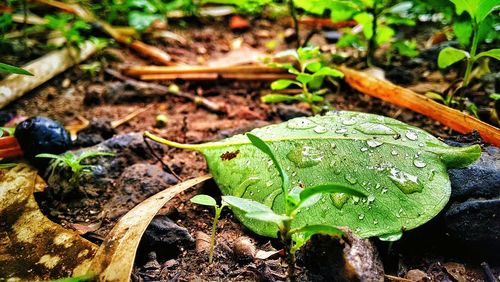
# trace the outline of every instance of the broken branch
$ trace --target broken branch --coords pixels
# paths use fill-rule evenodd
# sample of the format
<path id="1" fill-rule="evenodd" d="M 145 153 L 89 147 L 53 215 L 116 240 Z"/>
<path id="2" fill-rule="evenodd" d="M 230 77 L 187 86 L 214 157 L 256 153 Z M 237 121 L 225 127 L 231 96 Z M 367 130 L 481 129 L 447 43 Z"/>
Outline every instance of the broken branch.
<path id="1" fill-rule="evenodd" d="M 4 107 L 13 101 L 72 66 L 85 60 L 97 51 L 97 45 L 89 40 L 80 45 L 79 51 L 78 49 L 72 47 L 68 47 L 55 51 L 49 53 L 27 64 L 23 68 L 33 74 L 33 76 L 29 76 L 13 74 L 0 81 L 0 109 Z"/>
<path id="2" fill-rule="evenodd" d="M 363 73 L 346 67 L 338 68 L 344 73 L 346 82 L 353 88 L 360 92 L 383 100 L 398 106 L 404 107 L 431 118 L 456 131 L 463 134 L 477 130 L 483 139 L 487 142 L 500 147 L 500 129 L 497 128 L 459 111 L 438 103 L 427 97 L 418 94 L 412 91 L 385 81 L 374 78 Z"/>

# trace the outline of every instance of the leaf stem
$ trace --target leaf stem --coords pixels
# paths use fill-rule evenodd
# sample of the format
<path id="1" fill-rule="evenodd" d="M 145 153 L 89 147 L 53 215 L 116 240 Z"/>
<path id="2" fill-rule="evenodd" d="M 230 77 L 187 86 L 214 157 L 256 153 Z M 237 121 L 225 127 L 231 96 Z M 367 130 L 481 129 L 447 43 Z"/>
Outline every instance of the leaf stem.
<path id="1" fill-rule="evenodd" d="M 211 236 L 210 242 L 209 259 L 209 263 L 210 265 L 213 261 L 213 256 L 215 241 L 215 237 L 217 226 L 218 220 L 220 216 L 223 206 L 219 207 L 216 206 L 215 209 L 215 216 L 213 222 Z"/>
<path id="2" fill-rule="evenodd" d="M 185 144 L 172 141 L 162 138 L 151 133 L 145 130 L 144 135 L 144 136 L 153 140 L 159 143 L 167 145 L 173 147 L 183 149 L 198 151 L 200 150 L 201 146 L 200 144 Z"/>
<path id="3" fill-rule="evenodd" d="M 469 54 L 470 54 L 470 56 L 467 60 L 467 64 L 466 69 L 464 76 L 463 85 L 465 87 L 467 87 L 470 82 L 471 78 L 470 75 L 471 75 L 473 63 L 475 62 L 474 58 L 475 58 L 479 40 L 478 24 L 473 21 L 473 40 Z"/>

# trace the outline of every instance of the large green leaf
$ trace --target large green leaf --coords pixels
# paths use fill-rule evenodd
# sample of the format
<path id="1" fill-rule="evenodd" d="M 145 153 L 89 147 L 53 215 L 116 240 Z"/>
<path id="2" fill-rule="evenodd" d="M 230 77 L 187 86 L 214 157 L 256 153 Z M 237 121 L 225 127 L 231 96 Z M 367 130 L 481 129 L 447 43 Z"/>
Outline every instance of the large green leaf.
<path id="1" fill-rule="evenodd" d="M 288 173 L 292 186 L 307 187 L 333 182 L 345 184 L 364 191 L 366 198 L 357 197 L 339 193 L 322 195 L 321 200 L 299 212 L 291 228 L 298 228 L 307 225 L 349 226 L 358 236 L 365 237 L 393 234 L 419 226 L 434 217 L 447 203 L 450 193 L 450 184 L 446 168 L 465 166 L 475 161 L 480 156 L 480 146 L 458 148 L 448 146 L 426 132 L 393 119 L 370 114 L 341 111 L 330 115 L 293 119 L 283 123 L 252 130 L 253 134 L 264 140 L 272 149 L 280 164 Z M 223 194 L 252 199 L 271 207 L 277 214 L 284 214 L 283 196 L 278 171 L 269 156 L 252 145 L 246 135 L 238 135 L 216 142 L 201 144 L 179 144 L 146 134 L 156 140 L 177 147 L 200 151 L 206 158 L 210 171 Z M 244 217 L 240 211 L 235 214 L 248 228 L 259 234 L 272 237 L 276 236 L 276 226 Z"/>
<path id="2" fill-rule="evenodd" d="M 498 0 L 449 0 L 454 3 L 456 7 L 456 13 L 459 15 L 465 11 L 473 18 L 476 23 L 480 23 L 492 12 L 500 7 L 500 4 Z"/>

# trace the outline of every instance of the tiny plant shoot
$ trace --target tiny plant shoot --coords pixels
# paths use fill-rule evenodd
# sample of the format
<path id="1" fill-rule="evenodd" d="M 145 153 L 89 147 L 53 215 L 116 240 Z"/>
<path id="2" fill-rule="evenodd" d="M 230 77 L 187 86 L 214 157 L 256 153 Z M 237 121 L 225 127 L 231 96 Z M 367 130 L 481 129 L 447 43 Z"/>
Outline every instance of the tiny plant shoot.
<path id="1" fill-rule="evenodd" d="M 221 212 L 226 205 L 223 201 L 221 205 L 217 205 L 215 199 L 210 196 L 206 195 L 197 195 L 190 199 L 191 203 L 213 207 L 215 212 L 212 228 L 210 241 L 209 260 L 209 264 L 211 264 L 213 260 L 213 254 L 215 242 L 215 238 L 218 220 L 219 220 Z"/>
<path id="2" fill-rule="evenodd" d="M 90 158 L 101 156 L 114 156 L 114 153 L 104 152 L 89 151 L 83 153 L 79 156 L 77 156 L 72 153 L 68 152 L 61 155 L 50 154 L 48 153 L 39 154 L 35 157 L 40 158 L 46 158 L 54 160 L 49 167 L 51 177 L 57 167 L 68 167 L 71 169 L 72 175 L 68 182 L 74 185 L 78 184 L 78 180 L 82 174 L 91 170 L 95 166 L 93 165 L 82 164 L 83 161 Z"/>
<path id="3" fill-rule="evenodd" d="M 287 254 L 288 268 L 288 276 L 291 281 L 295 281 L 295 252 L 302 246 L 315 234 L 325 234 L 333 236 L 342 236 L 342 231 L 335 227 L 327 225 L 308 225 L 300 227 L 292 228 L 292 225 L 297 214 L 304 208 L 315 204 L 321 199 L 322 194 L 335 193 L 344 193 L 350 195 L 361 197 L 365 197 L 365 194 L 361 191 L 340 183 L 327 183 L 303 189 L 299 187 L 292 187 L 287 173 L 281 165 L 270 147 L 262 139 L 248 132 L 246 136 L 250 139 L 251 143 L 270 158 L 278 171 L 282 182 L 283 199 L 286 213 L 282 214 L 275 213 L 272 209 L 265 205 L 256 201 L 232 196 L 223 196 L 223 201 L 232 208 L 238 209 L 244 212 L 245 217 L 277 225 L 279 230 L 279 238 L 285 246 L 285 250 Z"/>
<path id="4" fill-rule="evenodd" d="M 465 11 L 470 17 L 470 24 L 472 28 L 472 42 L 469 51 L 462 50 L 451 47 L 444 48 L 439 54 L 438 59 L 438 66 L 441 68 L 447 68 L 447 67 L 463 60 L 466 60 L 466 67 L 463 78 L 463 87 L 467 87 L 472 79 L 471 75 L 473 66 L 478 59 L 485 57 L 490 57 L 500 61 L 500 49 L 493 49 L 476 54 L 480 38 L 480 29 L 487 16 L 500 8 L 500 2 L 496 1 L 482 0 L 473 0 L 469 1 L 461 0 L 449 0 L 455 4 L 457 14 L 460 15 Z"/>
<path id="5" fill-rule="evenodd" d="M 305 47 L 294 50 L 285 51 L 277 54 L 277 57 L 291 56 L 296 59 L 300 67 L 299 71 L 291 64 L 271 64 L 274 66 L 286 69 L 296 76 L 295 80 L 283 79 L 274 81 L 271 85 L 272 91 L 280 91 L 288 88 L 292 86 L 296 86 L 300 88 L 301 92 L 295 95 L 289 95 L 278 92 L 266 95 L 261 98 L 262 102 L 267 103 L 273 103 L 294 101 L 307 103 L 314 114 L 318 114 L 322 108 L 318 103 L 324 103 L 324 99 L 323 95 L 329 91 L 325 88 L 321 88 L 326 77 L 336 84 L 331 77 L 343 77 L 343 73 L 335 69 L 325 66 L 321 59 L 321 54 L 318 48 Z"/>

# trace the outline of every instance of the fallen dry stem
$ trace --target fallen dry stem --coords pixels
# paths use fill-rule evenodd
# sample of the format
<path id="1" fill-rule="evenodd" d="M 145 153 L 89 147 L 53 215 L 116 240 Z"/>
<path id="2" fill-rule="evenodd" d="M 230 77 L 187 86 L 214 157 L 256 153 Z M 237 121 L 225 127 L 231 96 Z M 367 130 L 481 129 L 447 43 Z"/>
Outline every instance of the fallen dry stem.
<path id="1" fill-rule="evenodd" d="M 207 81 L 221 79 L 228 79 L 244 81 L 272 81 L 280 79 L 294 79 L 295 75 L 283 73 L 284 74 L 274 73 L 182 73 L 178 74 L 146 74 L 140 76 L 141 80 L 173 80 L 180 79 L 194 81 Z"/>
<path id="2" fill-rule="evenodd" d="M 500 129 L 497 128 L 459 111 L 438 103 L 427 97 L 418 94 L 410 90 L 393 84 L 387 81 L 380 80 L 358 71 L 345 67 L 339 67 L 345 76 L 345 80 L 351 87 L 360 92 L 383 100 L 398 106 L 406 108 L 429 117 L 458 132 L 464 134 L 469 133 L 476 130 L 485 141 L 496 146 L 500 146 Z"/>
<path id="3" fill-rule="evenodd" d="M 191 74 L 196 73 L 200 74 L 207 73 L 218 73 L 222 74 L 235 73 L 235 74 L 250 73 L 262 74 L 267 73 L 286 73 L 286 71 L 282 69 L 278 68 L 272 68 L 267 66 L 250 65 L 246 66 L 239 66 L 221 67 L 199 66 L 137 66 L 131 67 L 125 71 L 129 75 L 163 74 Z"/>
<path id="4" fill-rule="evenodd" d="M 216 113 L 220 113 L 224 111 L 221 106 L 207 99 L 190 93 L 182 92 L 177 92 L 171 91 L 168 87 L 155 83 L 150 83 L 136 80 L 129 77 L 125 76 L 119 72 L 111 69 L 106 69 L 105 72 L 110 75 L 129 84 L 137 89 L 149 89 L 154 90 L 163 95 L 169 94 L 187 99 L 193 102 L 198 105 L 200 105 L 209 110 Z"/>

